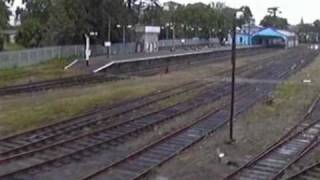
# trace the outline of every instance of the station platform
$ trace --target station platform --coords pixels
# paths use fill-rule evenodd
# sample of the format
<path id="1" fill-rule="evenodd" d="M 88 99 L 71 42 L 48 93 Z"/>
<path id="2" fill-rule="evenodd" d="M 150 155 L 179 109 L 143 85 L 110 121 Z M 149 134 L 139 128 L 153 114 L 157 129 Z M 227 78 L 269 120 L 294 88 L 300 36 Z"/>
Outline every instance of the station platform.
<path id="1" fill-rule="evenodd" d="M 153 60 L 171 57 L 176 57 L 190 55 L 194 54 L 198 54 L 222 51 L 231 50 L 231 49 L 230 45 L 226 47 L 205 48 L 194 50 L 180 50 L 173 51 L 163 50 L 158 52 L 152 53 L 137 53 L 121 55 L 112 55 L 112 56 L 108 58 L 107 56 L 101 56 L 90 58 L 89 62 L 89 66 L 86 65 L 86 63 L 85 59 L 80 59 L 76 60 L 66 67 L 66 69 L 73 70 L 80 72 L 87 73 L 95 73 L 99 72 L 105 68 L 114 64 L 139 61 L 150 60 L 155 59 Z M 250 48 L 247 46 L 237 48 L 239 49 L 246 48 Z"/>

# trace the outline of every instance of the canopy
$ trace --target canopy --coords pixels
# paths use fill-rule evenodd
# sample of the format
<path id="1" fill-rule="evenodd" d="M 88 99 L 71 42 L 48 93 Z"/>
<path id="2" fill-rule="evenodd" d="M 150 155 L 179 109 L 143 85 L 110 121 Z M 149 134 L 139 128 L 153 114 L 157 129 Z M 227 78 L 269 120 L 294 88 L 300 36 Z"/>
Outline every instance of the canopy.
<path id="1" fill-rule="evenodd" d="M 253 35 L 253 38 L 258 37 L 274 38 L 279 38 L 286 39 L 285 35 L 284 35 L 275 29 L 271 28 L 267 28 L 265 29 L 264 29 L 258 32 Z"/>

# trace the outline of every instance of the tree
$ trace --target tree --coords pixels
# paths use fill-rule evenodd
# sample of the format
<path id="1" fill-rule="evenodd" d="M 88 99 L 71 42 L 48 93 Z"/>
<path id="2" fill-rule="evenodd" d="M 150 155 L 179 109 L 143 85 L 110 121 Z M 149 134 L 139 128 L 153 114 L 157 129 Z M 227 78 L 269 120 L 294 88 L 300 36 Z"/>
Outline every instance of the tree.
<path id="1" fill-rule="evenodd" d="M 316 22 L 315 20 L 313 24 L 314 28 L 314 29 L 317 35 L 317 41 L 319 44 L 320 40 L 320 20 L 316 20 Z"/>
<path id="2" fill-rule="evenodd" d="M 0 31 L 8 27 L 9 25 L 9 17 L 11 13 L 10 12 L 8 7 L 6 3 L 10 3 L 12 1 L 10 0 L 0 0 Z M 4 38 L 0 33 L 0 51 L 3 50 Z"/>
<path id="3" fill-rule="evenodd" d="M 238 26 L 241 27 L 242 25 L 250 23 L 253 16 L 252 12 L 250 8 L 251 7 L 246 6 L 242 6 L 244 7 L 241 7 L 241 9 L 243 13 L 242 15 L 238 21 Z"/>
<path id="4" fill-rule="evenodd" d="M 265 27 L 273 27 L 281 29 L 287 29 L 289 24 L 288 23 L 287 19 L 275 16 L 267 15 L 261 20 L 260 25 L 261 25 Z"/>
<path id="5" fill-rule="evenodd" d="M 84 34 L 93 31 L 98 33 L 98 37 L 91 39 L 96 43 L 101 43 L 109 38 L 108 33 L 110 28 L 111 36 L 111 41 L 118 42 L 122 40 L 122 28 L 131 25 L 133 26 L 139 24 L 161 26 L 169 31 L 169 37 L 172 37 L 173 27 L 178 38 L 194 38 L 192 37 L 206 38 L 214 36 L 218 36 L 221 41 L 228 36 L 229 31 L 231 30 L 233 18 L 233 9 L 228 7 L 222 3 L 212 3 L 208 5 L 203 3 L 198 3 L 182 5 L 173 2 L 173 7 L 168 10 L 164 10 L 159 4 L 159 0 L 63 0 L 24 0 L 26 8 L 17 10 L 18 17 L 22 24 L 19 30 L 17 41 L 27 47 L 33 47 L 49 45 L 57 45 L 76 44 L 83 43 Z M 251 15 L 250 8 L 245 8 L 246 12 L 242 19 L 244 24 Z M 133 40 L 134 33 L 127 31 L 127 37 Z M 161 37 L 167 34 L 163 31 L 161 31 Z M 121 28 L 116 27 L 121 24 Z M 170 27 L 166 26 L 170 23 Z"/>
<path id="6" fill-rule="evenodd" d="M 21 20 L 22 24 L 18 29 L 17 42 L 27 47 L 33 47 L 40 46 L 48 30 L 46 26 L 46 24 L 49 18 L 49 14 L 51 6 L 52 6 L 51 1 L 45 0 L 22 0 L 24 1 L 22 2 L 26 4 L 26 9 L 21 9 L 21 8 L 16 11 Z"/>

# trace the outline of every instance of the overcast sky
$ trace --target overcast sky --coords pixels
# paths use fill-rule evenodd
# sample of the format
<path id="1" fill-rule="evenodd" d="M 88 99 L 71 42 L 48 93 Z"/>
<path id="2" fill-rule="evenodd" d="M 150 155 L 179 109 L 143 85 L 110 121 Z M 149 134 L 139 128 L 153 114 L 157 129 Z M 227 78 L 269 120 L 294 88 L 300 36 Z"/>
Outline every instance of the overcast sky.
<path id="1" fill-rule="evenodd" d="M 319 8 L 320 8 L 320 0 L 220 0 L 220 2 L 224 2 L 231 7 L 238 8 L 244 5 L 250 6 L 257 21 L 258 24 L 261 19 L 265 16 L 267 12 L 267 8 L 270 7 L 278 6 L 282 12 L 281 16 L 287 18 L 290 24 L 296 24 L 300 23 L 301 18 L 303 17 L 305 23 L 311 23 L 315 20 L 320 18 Z M 212 2 L 212 0 L 172 0 L 181 3 L 192 3 L 199 2 L 208 3 Z M 22 0 L 15 0 L 15 6 L 20 5 Z M 168 1 L 169 0 L 160 0 L 161 3 Z M 213 1 L 216 2 L 218 1 Z"/>

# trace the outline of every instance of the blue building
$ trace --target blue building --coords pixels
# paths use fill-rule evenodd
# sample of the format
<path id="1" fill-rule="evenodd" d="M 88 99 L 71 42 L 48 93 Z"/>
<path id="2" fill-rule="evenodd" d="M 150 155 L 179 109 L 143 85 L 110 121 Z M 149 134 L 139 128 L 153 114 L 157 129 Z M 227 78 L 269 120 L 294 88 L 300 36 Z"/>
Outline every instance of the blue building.
<path id="1" fill-rule="evenodd" d="M 236 44 L 239 45 L 251 45 L 253 44 L 252 37 L 255 33 L 259 32 L 262 28 L 262 27 L 254 25 L 255 24 L 247 24 L 242 27 L 242 28 L 237 30 L 236 40 Z"/>

